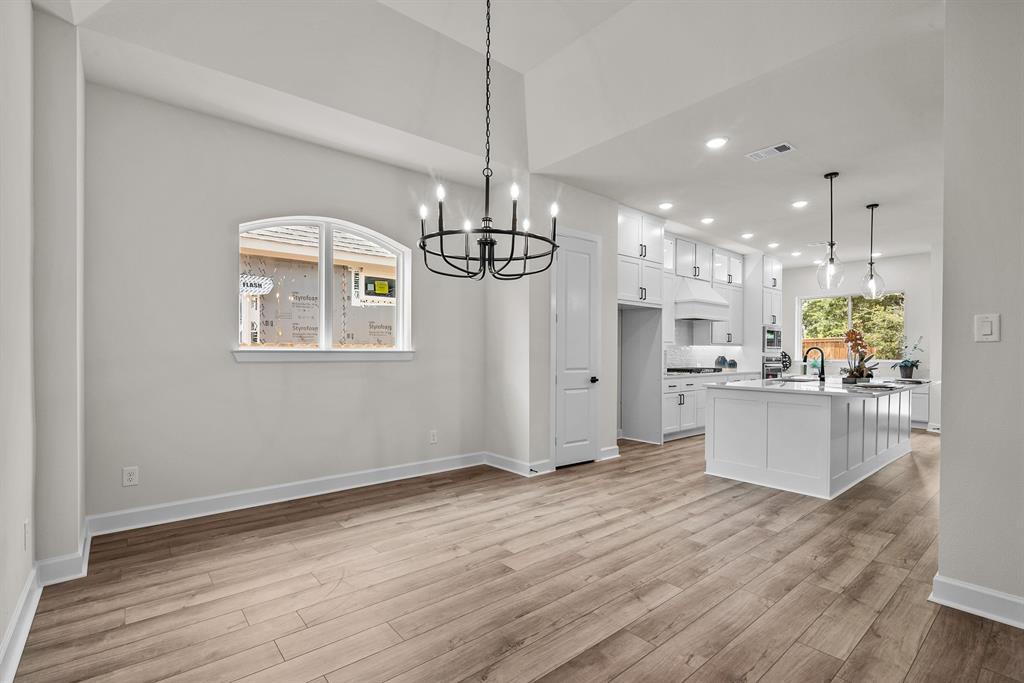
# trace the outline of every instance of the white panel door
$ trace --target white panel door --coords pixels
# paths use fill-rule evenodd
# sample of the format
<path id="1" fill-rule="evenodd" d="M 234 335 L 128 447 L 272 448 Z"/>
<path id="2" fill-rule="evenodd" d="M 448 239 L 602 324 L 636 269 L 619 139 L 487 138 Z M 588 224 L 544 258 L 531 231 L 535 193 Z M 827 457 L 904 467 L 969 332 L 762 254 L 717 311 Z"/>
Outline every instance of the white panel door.
<path id="1" fill-rule="evenodd" d="M 596 459 L 599 453 L 598 426 L 599 385 L 598 381 L 599 349 L 600 268 L 596 242 L 562 234 L 559 241 L 555 270 L 556 298 L 555 349 L 555 467 Z"/>
<path id="2" fill-rule="evenodd" d="M 642 226 L 641 235 L 642 257 L 646 260 L 654 262 L 661 263 L 663 259 L 663 242 L 665 221 L 644 215 L 641 220 Z"/>

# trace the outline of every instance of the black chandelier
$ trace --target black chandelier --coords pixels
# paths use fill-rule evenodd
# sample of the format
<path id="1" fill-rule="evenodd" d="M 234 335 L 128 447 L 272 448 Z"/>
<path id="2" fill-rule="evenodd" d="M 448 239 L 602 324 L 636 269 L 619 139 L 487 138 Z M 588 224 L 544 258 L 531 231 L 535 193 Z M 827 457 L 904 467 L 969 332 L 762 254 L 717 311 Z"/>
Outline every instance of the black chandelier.
<path id="1" fill-rule="evenodd" d="M 426 205 L 420 205 L 421 238 L 417 244 L 423 253 L 425 266 L 433 273 L 457 278 L 482 279 L 489 272 L 496 280 L 513 280 L 547 271 L 552 264 L 558 246 L 555 241 L 558 207 L 555 202 L 550 206 L 551 232 L 549 237 L 530 231 L 529 219 L 524 219 L 522 226 L 518 226 L 517 209 L 519 189 L 514 182 L 510 189 L 512 204 L 511 228 L 507 229 L 494 228 L 490 215 L 490 183 L 493 172 L 490 167 L 491 93 L 491 2 L 486 0 L 485 112 L 484 214 L 479 227 L 473 227 L 470 221 L 466 220 L 461 230 L 445 230 L 443 208 L 445 193 L 443 186 L 437 186 L 438 215 L 436 232 L 426 233 L 428 212 Z"/>

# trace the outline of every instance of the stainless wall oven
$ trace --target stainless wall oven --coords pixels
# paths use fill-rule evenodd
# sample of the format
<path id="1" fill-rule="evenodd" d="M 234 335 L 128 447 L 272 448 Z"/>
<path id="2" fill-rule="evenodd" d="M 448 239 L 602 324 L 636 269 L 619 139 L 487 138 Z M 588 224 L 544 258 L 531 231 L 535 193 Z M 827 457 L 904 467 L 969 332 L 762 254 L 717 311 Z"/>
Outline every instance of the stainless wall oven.
<path id="1" fill-rule="evenodd" d="M 784 372 L 783 359 L 779 356 L 764 356 L 762 366 L 762 379 L 774 379 L 781 378 Z"/>

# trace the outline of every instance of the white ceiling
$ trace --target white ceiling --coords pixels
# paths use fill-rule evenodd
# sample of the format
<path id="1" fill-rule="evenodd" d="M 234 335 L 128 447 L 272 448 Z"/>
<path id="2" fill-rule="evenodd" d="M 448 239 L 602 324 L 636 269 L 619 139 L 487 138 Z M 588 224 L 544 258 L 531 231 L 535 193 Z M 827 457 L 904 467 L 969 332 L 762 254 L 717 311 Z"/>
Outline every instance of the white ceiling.
<path id="1" fill-rule="evenodd" d="M 941 0 L 862 1 L 718 0 L 493 0 L 495 79 L 495 166 L 503 179 L 539 172 L 703 231 L 709 241 L 762 249 L 776 241 L 787 266 L 808 265 L 814 257 L 806 244 L 827 236 L 827 171 L 836 169 L 836 236 L 844 259 L 863 258 L 867 251 L 867 202 L 879 202 L 877 250 L 889 255 L 927 251 L 941 236 L 943 5 Z M 34 0 L 39 5 L 81 23 L 87 79 L 417 170 L 476 181 L 480 167 L 482 0 L 268 0 L 258 3 L 109 0 Z M 797 148 L 790 155 L 755 163 L 743 154 L 784 140 Z M 715 153 L 702 145 L 712 135 L 728 135 L 730 144 Z M 812 203 L 801 212 L 788 205 L 801 197 Z M 708 229 L 698 222 L 705 214 L 717 219 Z M 663 200 L 676 204 L 668 213 L 656 209 Z"/>
<path id="2" fill-rule="evenodd" d="M 563 49 L 628 4 L 631 0 L 571 0 L 559 2 L 552 0 L 492 0 L 492 59 L 522 73 L 529 71 Z M 437 31 L 479 52 L 484 52 L 484 2 L 461 0 L 378 0 L 384 4 Z"/>

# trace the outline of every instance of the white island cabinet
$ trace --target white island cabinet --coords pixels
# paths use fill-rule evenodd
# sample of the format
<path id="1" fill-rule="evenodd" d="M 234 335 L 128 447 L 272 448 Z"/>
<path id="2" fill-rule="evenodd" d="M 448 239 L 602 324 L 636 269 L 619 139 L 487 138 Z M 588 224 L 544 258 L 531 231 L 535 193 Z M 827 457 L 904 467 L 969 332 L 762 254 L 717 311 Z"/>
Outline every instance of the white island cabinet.
<path id="1" fill-rule="evenodd" d="M 773 380 L 752 380 L 709 386 L 706 400 L 706 473 L 826 499 L 831 499 L 910 451 L 911 415 L 911 386 L 872 389 L 832 382 L 788 382 Z"/>

